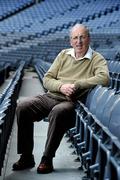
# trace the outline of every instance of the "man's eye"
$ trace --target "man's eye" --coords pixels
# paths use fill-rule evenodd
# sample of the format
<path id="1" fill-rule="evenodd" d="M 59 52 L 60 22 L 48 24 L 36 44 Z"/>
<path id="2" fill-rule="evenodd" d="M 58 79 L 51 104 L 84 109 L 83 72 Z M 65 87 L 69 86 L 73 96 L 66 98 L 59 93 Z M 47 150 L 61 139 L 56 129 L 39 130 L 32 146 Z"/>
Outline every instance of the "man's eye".
<path id="1" fill-rule="evenodd" d="M 74 40 L 78 39 L 77 35 L 76 37 L 73 37 Z"/>

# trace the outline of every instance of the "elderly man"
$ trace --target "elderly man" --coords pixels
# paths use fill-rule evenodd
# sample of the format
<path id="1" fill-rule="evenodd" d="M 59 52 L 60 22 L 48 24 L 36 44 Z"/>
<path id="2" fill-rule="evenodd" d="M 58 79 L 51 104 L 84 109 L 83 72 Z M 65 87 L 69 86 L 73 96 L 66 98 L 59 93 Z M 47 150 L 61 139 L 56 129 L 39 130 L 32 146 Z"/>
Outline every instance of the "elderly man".
<path id="1" fill-rule="evenodd" d="M 109 74 L 106 61 L 102 55 L 95 51 L 91 49 L 90 44 L 90 36 L 89 31 L 83 24 L 77 24 L 71 28 L 70 33 L 70 43 L 73 48 L 63 50 L 59 53 L 48 71 L 45 75 L 43 79 L 43 83 L 48 92 L 42 95 L 37 96 L 20 103 L 17 108 L 16 112 L 17 116 L 18 128 L 18 154 L 21 154 L 20 158 L 17 162 L 13 164 L 13 170 L 20 170 L 34 167 L 35 164 L 33 152 L 32 154 L 34 144 L 33 135 L 33 122 L 42 120 L 42 119 L 47 116 L 49 121 L 47 136 L 45 147 L 41 161 L 37 169 L 37 173 L 49 173 L 53 171 L 53 157 L 55 157 L 56 150 L 57 150 L 64 135 L 67 130 L 75 125 L 75 105 L 77 100 L 85 101 L 86 96 L 89 89 L 99 84 L 104 86 L 108 85 L 109 81 Z"/>

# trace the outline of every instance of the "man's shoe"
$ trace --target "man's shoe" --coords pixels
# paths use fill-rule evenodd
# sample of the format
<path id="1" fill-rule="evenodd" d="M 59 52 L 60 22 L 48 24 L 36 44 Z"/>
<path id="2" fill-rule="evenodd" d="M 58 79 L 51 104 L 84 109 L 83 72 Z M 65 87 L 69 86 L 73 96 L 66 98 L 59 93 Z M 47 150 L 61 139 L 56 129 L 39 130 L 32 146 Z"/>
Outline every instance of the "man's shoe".
<path id="1" fill-rule="evenodd" d="M 34 157 L 32 154 L 30 158 L 27 157 L 27 158 L 22 155 L 21 155 L 20 159 L 15 163 L 13 165 L 13 171 L 17 171 L 22 170 L 29 168 L 33 168 L 35 165 Z"/>
<path id="2" fill-rule="evenodd" d="M 37 169 L 37 173 L 42 174 L 51 173 L 53 170 L 53 166 L 52 159 L 48 159 L 47 157 L 43 156 L 41 161 Z"/>

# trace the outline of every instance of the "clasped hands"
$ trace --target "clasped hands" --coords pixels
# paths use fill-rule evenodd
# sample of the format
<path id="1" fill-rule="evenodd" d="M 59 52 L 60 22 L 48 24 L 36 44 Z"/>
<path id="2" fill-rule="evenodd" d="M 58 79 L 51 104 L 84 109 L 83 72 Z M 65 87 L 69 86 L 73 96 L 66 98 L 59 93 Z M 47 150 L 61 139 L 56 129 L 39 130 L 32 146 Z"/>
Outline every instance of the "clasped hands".
<path id="1" fill-rule="evenodd" d="M 69 97 L 74 94 L 76 89 L 74 84 L 63 84 L 60 88 L 60 92 L 67 96 L 69 96 Z"/>

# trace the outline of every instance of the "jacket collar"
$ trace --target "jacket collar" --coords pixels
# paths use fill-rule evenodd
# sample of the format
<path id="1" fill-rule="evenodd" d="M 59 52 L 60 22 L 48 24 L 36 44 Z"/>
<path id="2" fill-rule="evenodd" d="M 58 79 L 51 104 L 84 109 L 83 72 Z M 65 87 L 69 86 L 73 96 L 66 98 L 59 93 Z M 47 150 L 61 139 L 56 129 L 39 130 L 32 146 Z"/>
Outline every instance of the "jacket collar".
<path id="1" fill-rule="evenodd" d="M 75 53 L 73 48 L 70 48 L 66 54 L 68 54 L 75 58 L 75 60 L 80 60 L 87 59 L 91 60 L 92 59 L 93 49 L 92 51 L 91 47 L 89 47 L 87 52 L 84 56 L 84 57 L 76 59 L 78 58 L 75 57 Z"/>

